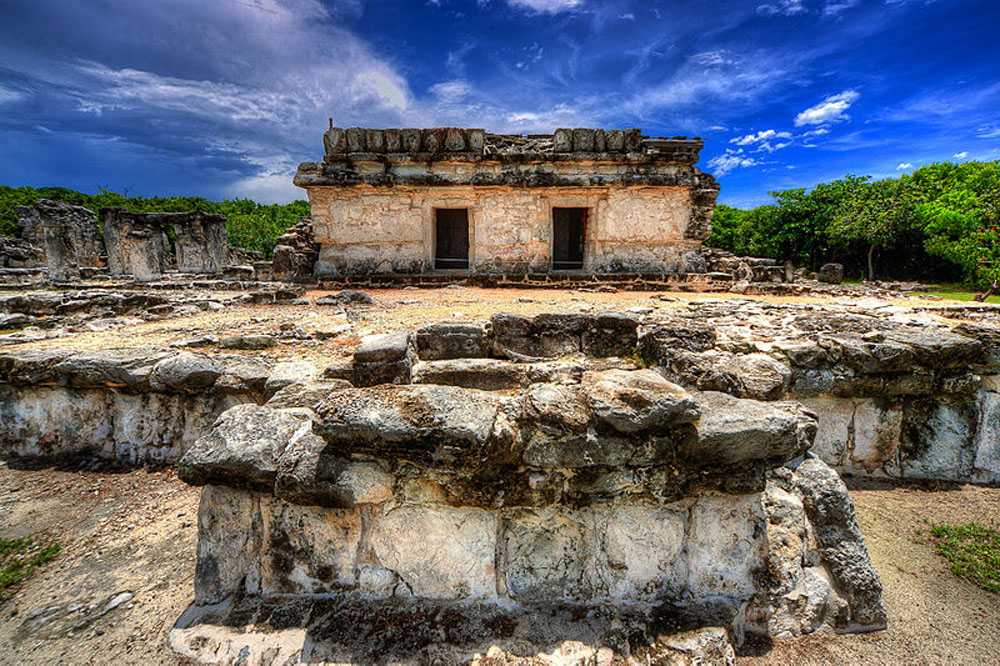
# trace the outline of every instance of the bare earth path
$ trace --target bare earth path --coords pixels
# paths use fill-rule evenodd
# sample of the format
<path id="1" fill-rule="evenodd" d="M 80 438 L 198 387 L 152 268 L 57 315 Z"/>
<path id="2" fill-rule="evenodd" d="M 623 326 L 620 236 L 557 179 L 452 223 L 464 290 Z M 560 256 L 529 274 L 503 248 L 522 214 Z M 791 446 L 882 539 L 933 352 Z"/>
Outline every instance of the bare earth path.
<path id="1" fill-rule="evenodd" d="M 165 646 L 168 629 L 191 600 L 196 536 L 197 490 L 184 485 L 169 471 L 136 470 L 118 473 L 52 469 L 13 469 L 0 465 L 0 535 L 11 538 L 46 529 L 64 544 L 64 555 L 31 579 L 15 597 L 0 607 L 0 645 L 4 646 L 2 662 L 12 664 L 185 664 Z M 897 486 L 867 481 L 853 483 L 852 492 L 875 565 L 883 580 L 890 617 L 890 630 L 873 635 L 817 636 L 760 647 L 760 655 L 740 657 L 739 664 L 1000 664 L 1000 597 L 955 578 L 920 536 L 925 520 L 959 522 L 974 520 L 996 525 L 1000 520 L 1000 489 L 965 486 L 938 488 Z M 124 592 L 135 595 L 112 609 L 107 606 Z"/>

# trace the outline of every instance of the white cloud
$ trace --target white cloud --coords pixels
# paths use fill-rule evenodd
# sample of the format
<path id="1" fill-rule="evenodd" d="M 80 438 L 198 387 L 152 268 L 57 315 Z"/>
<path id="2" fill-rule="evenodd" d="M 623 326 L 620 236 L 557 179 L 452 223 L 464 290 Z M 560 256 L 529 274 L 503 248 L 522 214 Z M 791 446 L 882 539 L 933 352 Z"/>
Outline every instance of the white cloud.
<path id="1" fill-rule="evenodd" d="M 968 158 L 970 154 L 968 151 L 963 151 L 953 154 L 953 158 L 961 160 L 964 159 Z"/>
<path id="2" fill-rule="evenodd" d="M 987 124 L 989 125 L 984 125 L 977 128 L 977 138 L 993 138 L 1000 137 L 1000 125 L 996 124 Z"/>
<path id="3" fill-rule="evenodd" d="M 806 109 L 797 115 L 794 122 L 796 126 L 809 125 L 817 125 L 839 122 L 850 119 L 846 112 L 861 94 L 851 88 L 836 95 L 829 96 L 822 102 L 812 107 Z"/>
<path id="4" fill-rule="evenodd" d="M 432 86 L 428 91 L 443 103 L 455 103 L 467 98 L 472 94 L 473 90 L 471 86 L 467 81 L 460 79 L 441 82 Z"/>
<path id="5" fill-rule="evenodd" d="M 566 11 L 570 11 L 582 5 L 583 0 L 507 0 L 510 6 L 529 10 L 540 13 L 545 13 L 554 14 Z"/>
<path id="6" fill-rule="evenodd" d="M 806 8 L 802 5 L 802 0 L 778 0 L 777 4 L 765 4 L 757 7 L 757 13 L 766 16 L 772 16 L 776 15 L 789 16 L 806 12 Z"/>
<path id="7" fill-rule="evenodd" d="M 841 12 L 858 5 L 861 0 L 834 0 L 826 3 L 822 11 L 823 15 L 828 16 L 836 16 Z"/>
<path id="8" fill-rule="evenodd" d="M 913 164 L 909 162 L 903 162 L 905 163 L 900 163 L 896 168 L 897 171 L 907 170 L 913 168 Z"/>
<path id="9" fill-rule="evenodd" d="M 689 57 L 690 62 L 707 67 L 714 66 L 733 65 L 739 62 L 728 50 L 721 50 L 710 51 L 696 54 Z"/>
<path id="10" fill-rule="evenodd" d="M 633 21 L 635 20 L 635 16 L 632 12 L 628 12 L 626 13 L 620 14 L 618 18 L 622 20 L 628 20 Z"/>
<path id="11" fill-rule="evenodd" d="M 21 99 L 25 96 L 23 93 L 1 86 L 0 87 L 0 105 L 12 103 Z"/>
<path id="12" fill-rule="evenodd" d="M 733 171 L 738 168 L 746 168 L 759 165 L 762 163 L 753 157 L 745 155 L 743 149 L 726 149 L 725 153 L 715 156 L 707 162 L 707 166 L 711 169 L 714 175 L 721 177 Z"/>
<path id="13" fill-rule="evenodd" d="M 776 139 L 792 139 L 792 133 L 785 131 L 778 131 L 770 129 L 730 139 L 730 142 L 739 146 L 749 146 L 757 144 L 757 152 L 764 151 L 771 153 L 791 145 L 791 141 L 773 141 Z"/>

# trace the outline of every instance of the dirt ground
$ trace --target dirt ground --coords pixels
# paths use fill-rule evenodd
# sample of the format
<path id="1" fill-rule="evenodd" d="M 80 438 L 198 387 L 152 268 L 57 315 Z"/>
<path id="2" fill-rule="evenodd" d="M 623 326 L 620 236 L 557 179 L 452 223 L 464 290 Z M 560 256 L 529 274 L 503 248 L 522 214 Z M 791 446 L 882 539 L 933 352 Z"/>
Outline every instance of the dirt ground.
<path id="1" fill-rule="evenodd" d="M 76 469 L 15 469 L 0 465 L 0 535 L 11 538 L 46 530 L 64 545 L 63 554 L 26 583 L 17 595 L 0 607 L 0 645 L 4 646 L 2 662 L 12 664 L 187 664 L 166 646 L 167 635 L 173 623 L 192 599 L 198 490 L 179 482 L 171 470 L 83 471 Z M 921 536 L 929 521 L 965 522 L 974 519 L 995 526 L 1000 522 L 1000 489 L 969 486 L 898 486 L 887 483 L 866 481 L 852 484 L 852 492 L 875 565 L 883 581 L 891 625 L 887 631 L 865 635 L 823 635 L 755 647 L 756 655 L 739 658 L 740 665 L 821 664 L 1000 664 L 1000 597 L 956 578 Z M 124 592 L 134 595 L 110 610 L 109 603 Z"/>

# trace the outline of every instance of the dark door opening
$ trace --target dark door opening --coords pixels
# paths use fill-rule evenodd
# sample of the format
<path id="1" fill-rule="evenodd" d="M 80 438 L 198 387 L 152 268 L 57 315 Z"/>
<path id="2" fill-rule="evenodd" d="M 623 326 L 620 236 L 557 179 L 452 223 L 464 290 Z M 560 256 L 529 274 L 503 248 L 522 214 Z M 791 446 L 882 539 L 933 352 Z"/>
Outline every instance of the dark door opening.
<path id="1" fill-rule="evenodd" d="M 468 209 L 436 209 L 435 214 L 436 241 L 435 260 L 434 264 L 436 269 L 467 269 L 469 265 L 469 236 Z"/>
<path id="2" fill-rule="evenodd" d="M 552 270 L 574 270 L 583 268 L 584 242 L 584 235 L 587 213 L 587 208 L 553 208 L 552 265 Z"/>

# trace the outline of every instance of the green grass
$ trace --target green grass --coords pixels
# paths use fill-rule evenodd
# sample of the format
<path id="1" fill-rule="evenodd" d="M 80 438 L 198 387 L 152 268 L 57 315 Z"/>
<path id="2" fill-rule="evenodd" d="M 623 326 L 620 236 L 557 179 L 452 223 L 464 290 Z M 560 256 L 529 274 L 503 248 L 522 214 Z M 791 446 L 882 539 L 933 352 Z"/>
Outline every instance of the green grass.
<path id="1" fill-rule="evenodd" d="M 930 533 L 937 552 L 945 558 L 955 574 L 972 582 L 989 591 L 1000 593 L 1000 532 L 975 522 L 971 522 L 965 525 L 953 526 L 938 524 L 932 525 Z"/>
<path id="2" fill-rule="evenodd" d="M 10 539 L 0 538 L 0 604 L 14 594 L 19 586 L 34 574 L 38 568 L 55 559 L 61 551 L 61 545 L 43 536 L 29 536 L 16 539 Z"/>
<path id="3" fill-rule="evenodd" d="M 979 292 L 969 289 L 961 284 L 955 283 L 930 284 L 925 292 L 912 292 L 918 295 L 921 294 L 937 296 L 946 299 L 960 301 L 973 301 L 975 296 Z M 984 302 L 995 303 L 1000 302 L 1000 295 L 992 295 Z"/>

